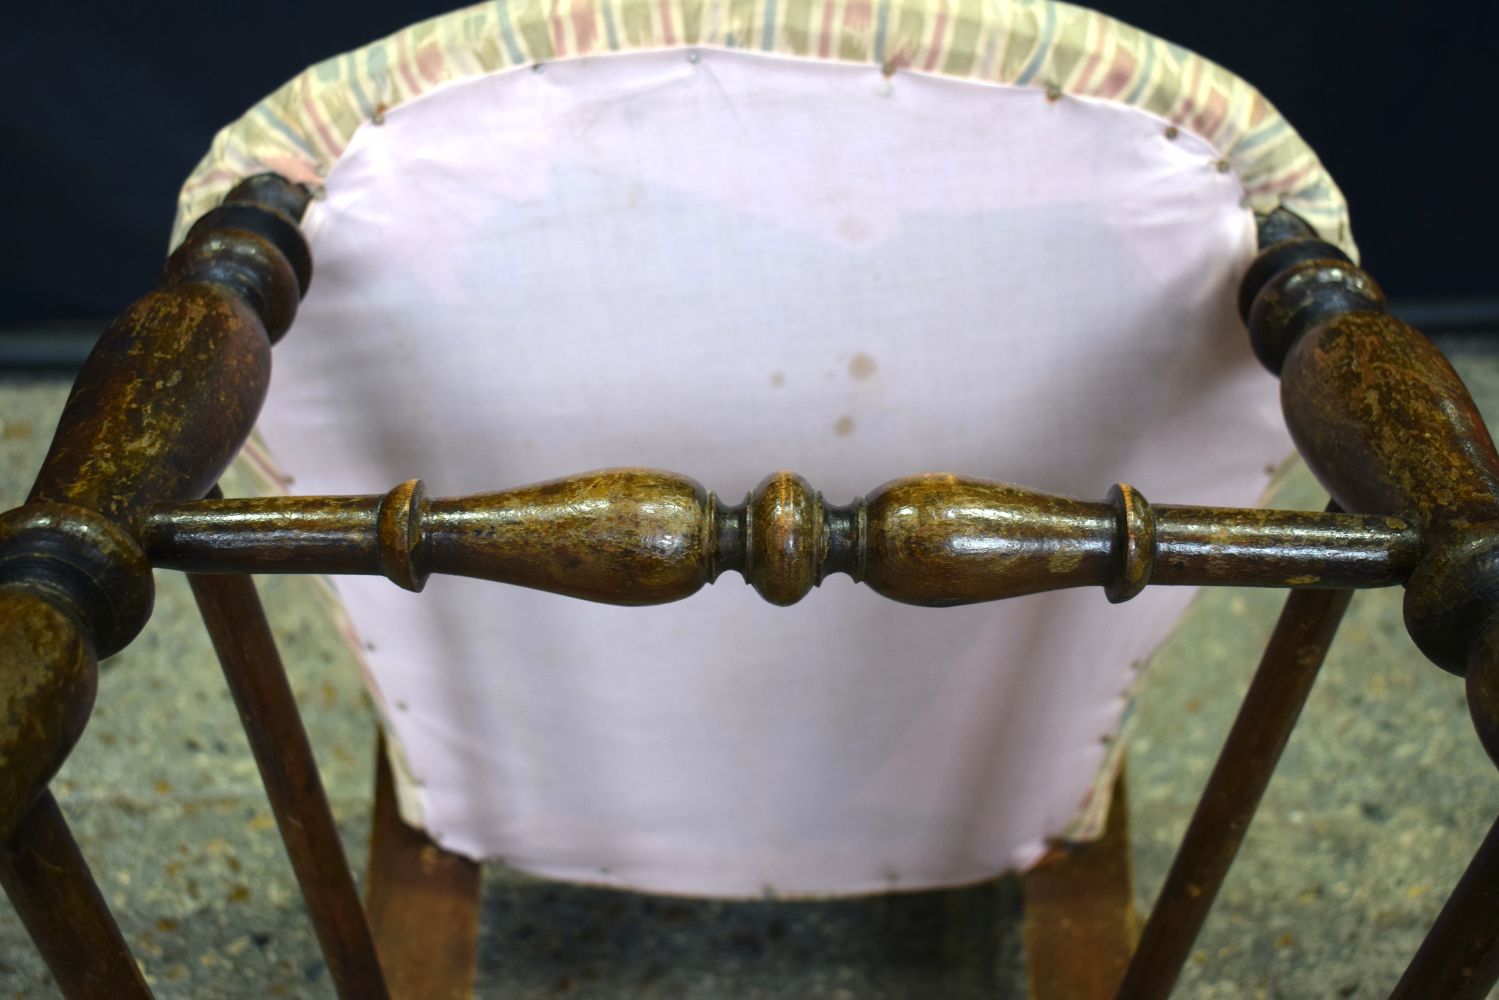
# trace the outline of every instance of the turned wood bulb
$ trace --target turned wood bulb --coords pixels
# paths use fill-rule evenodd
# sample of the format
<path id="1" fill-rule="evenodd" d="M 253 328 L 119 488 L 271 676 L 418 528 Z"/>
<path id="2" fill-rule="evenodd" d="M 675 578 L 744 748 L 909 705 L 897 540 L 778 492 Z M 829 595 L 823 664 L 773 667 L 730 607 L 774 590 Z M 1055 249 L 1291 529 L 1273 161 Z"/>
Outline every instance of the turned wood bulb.
<path id="1" fill-rule="evenodd" d="M 822 565 L 827 546 L 822 496 L 800 475 L 784 470 L 768 475 L 747 498 L 743 529 L 745 538 L 743 576 L 767 602 L 782 606 L 796 603 L 823 579 Z"/>

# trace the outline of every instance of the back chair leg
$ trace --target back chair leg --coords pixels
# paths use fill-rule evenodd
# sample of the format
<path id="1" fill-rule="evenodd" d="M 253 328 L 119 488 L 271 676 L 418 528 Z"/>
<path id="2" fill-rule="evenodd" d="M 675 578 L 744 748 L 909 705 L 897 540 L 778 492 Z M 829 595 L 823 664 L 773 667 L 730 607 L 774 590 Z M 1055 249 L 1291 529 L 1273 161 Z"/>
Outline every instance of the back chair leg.
<path id="1" fill-rule="evenodd" d="M 46 790 L 23 818 L 7 843 L 0 847 L 0 881 L 63 995 L 71 1000 L 126 1000 L 153 996 L 89 870 L 54 797 Z"/>
<path id="2" fill-rule="evenodd" d="M 1496 821 L 1443 907 L 1423 943 L 1391 995 L 1391 1000 L 1422 1000 L 1436 996 L 1456 1000 L 1483 1000 L 1499 978 L 1499 821 Z"/>
<path id="3" fill-rule="evenodd" d="M 1165 999 L 1170 994 L 1243 839 L 1306 700 L 1351 597 L 1352 591 L 1308 590 L 1290 593 L 1148 921 L 1118 995 L 1121 1000 Z"/>
<path id="4" fill-rule="evenodd" d="M 478 863 L 440 848 L 423 832 L 408 826 L 399 815 L 390 765 L 382 736 L 377 752 L 375 798 L 369 857 L 366 903 L 370 923 L 384 961 L 392 996 L 397 1000 L 466 1000 L 474 994 L 481 892 L 481 868 Z"/>
<path id="5" fill-rule="evenodd" d="M 1024 938 L 1031 1000 L 1104 1000 L 1113 996 L 1138 936 L 1138 918 L 1133 905 L 1133 888 L 1128 829 L 1128 800 L 1123 772 L 1115 784 L 1104 834 L 1097 842 L 1059 849 L 1023 876 Z"/>
<path id="6" fill-rule="evenodd" d="M 1459 1000 L 1482 1000 L 1499 981 L 1499 821 L 1496 821 L 1440 912 L 1392 995 L 1395 1000 L 1415 1000 L 1427 997 L 1450 997 Z M 1489 757 L 1499 765 L 1499 615 L 1494 615 L 1471 643 L 1465 675 L 1466 694 L 1472 720 Z"/>
<path id="7" fill-rule="evenodd" d="M 388 996 L 375 947 L 289 682 L 253 582 L 247 575 L 189 575 L 189 582 L 223 668 L 331 976 L 339 997 L 379 1000 Z"/>

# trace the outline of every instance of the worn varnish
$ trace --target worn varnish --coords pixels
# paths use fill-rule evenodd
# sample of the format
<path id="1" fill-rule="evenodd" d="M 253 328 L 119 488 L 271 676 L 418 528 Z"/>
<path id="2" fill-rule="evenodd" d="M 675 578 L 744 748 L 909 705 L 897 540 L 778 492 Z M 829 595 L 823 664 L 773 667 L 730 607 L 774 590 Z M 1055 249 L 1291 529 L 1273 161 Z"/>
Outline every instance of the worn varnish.
<path id="1" fill-rule="evenodd" d="M 1421 566 L 1414 573 L 1407 590 L 1406 625 L 1417 645 L 1440 667 L 1462 674 L 1484 622 L 1499 609 L 1499 483 L 1499 455 L 1465 386 L 1438 349 L 1413 328 L 1384 311 L 1383 297 L 1371 279 L 1338 251 L 1306 234 L 1267 247 L 1247 277 L 1241 299 L 1257 352 L 1267 365 L 1281 374 L 1283 410 L 1299 451 L 1342 508 L 1352 511 L 1397 514 L 1410 519 L 1426 538 Z"/>
<path id="2" fill-rule="evenodd" d="M 248 436 L 268 383 L 270 342 L 288 328 L 310 271 L 296 219 L 307 202 L 306 192 L 271 176 L 241 184 L 225 205 L 200 221 L 166 265 L 161 287 L 131 305 L 108 327 L 81 370 L 26 505 L 0 516 L 0 762 L 0 837 L 17 859 L 30 856 L 16 839 L 42 828 L 55 848 L 67 832 L 60 819 L 27 812 L 47 805 L 44 788 L 80 734 L 92 704 L 97 658 L 124 648 L 149 617 L 153 593 L 150 568 L 137 537 L 143 512 L 155 503 L 202 497 Z M 58 961 L 79 958 L 60 937 L 98 927 L 91 940 L 104 941 L 114 924 L 76 849 L 51 851 L 47 880 L 14 883 L 30 895 L 12 900 L 35 911 L 54 909 L 68 919 L 27 919 L 27 926 L 67 995 L 96 996 L 103 994 Z M 98 962 L 106 962 L 105 945 L 97 945 Z M 129 977 L 119 975 L 120 990 L 128 989 Z"/>
<path id="3" fill-rule="evenodd" d="M 726 505 L 686 476 L 649 469 L 614 469 L 494 493 L 430 500 L 417 480 L 402 484 L 385 496 L 222 499 L 154 506 L 143 519 L 143 541 L 155 565 L 198 572 L 304 572 L 383 575 L 414 591 L 434 572 L 479 578 L 615 604 L 652 604 L 686 598 L 727 570 L 738 571 L 767 601 L 794 604 L 831 573 L 845 573 L 892 600 L 932 606 L 968 604 L 1069 587 L 1102 586 L 1113 601 L 1130 598 L 1148 583 L 1330 588 L 1384 587 L 1403 581 L 1421 554 L 1420 537 L 1413 524 L 1394 516 L 1151 505 L 1129 486 L 1116 487 L 1106 502 L 1082 501 L 974 478 L 932 474 L 893 481 L 846 506 L 830 505 L 801 477 L 785 471 L 768 477 L 739 505 Z"/>
<path id="4" fill-rule="evenodd" d="M 4 817 L 4 834 L 8 836 L 57 770 L 83 730 L 95 697 L 97 673 L 92 646 L 75 620 L 55 604 L 38 595 L 18 588 L 0 588 L 0 712 L 6 742 L 20 751 L 4 757 L 0 772 L 0 816 Z"/>
<path id="5" fill-rule="evenodd" d="M 1416 331 L 1385 311 L 1383 295 L 1370 277 L 1293 216 L 1280 210 L 1261 222 L 1261 252 L 1244 279 L 1240 300 L 1256 354 L 1268 369 L 1281 375 L 1283 408 L 1298 449 L 1342 509 L 1400 515 L 1421 534 L 1417 561 L 1406 582 L 1405 618 L 1408 630 L 1422 651 L 1442 668 L 1467 676 L 1468 702 L 1482 741 L 1499 763 L 1499 656 L 1493 623 L 1499 620 L 1499 456 L 1465 387 L 1440 352 Z M 1167 996 L 1232 859 L 1342 612 L 1343 596 L 1297 594 L 1292 596 L 1182 846 L 1120 995 L 1135 998 Z M 1399 985 L 1396 997 L 1483 997 L 1499 980 L 1499 835 L 1490 832 Z"/>

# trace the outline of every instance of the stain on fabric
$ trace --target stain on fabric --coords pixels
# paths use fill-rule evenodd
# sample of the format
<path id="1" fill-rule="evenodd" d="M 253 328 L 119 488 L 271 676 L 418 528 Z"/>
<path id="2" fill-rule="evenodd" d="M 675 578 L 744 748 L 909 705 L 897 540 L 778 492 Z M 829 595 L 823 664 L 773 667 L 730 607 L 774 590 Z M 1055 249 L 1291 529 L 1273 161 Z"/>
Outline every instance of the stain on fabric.
<path id="1" fill-rule="evenodd" d="M 875 359 L 867 353 L 859 352 L 852 357 L 848 366 L 849 373 L 854 378 L 860 380 L 869 379 L 877 370 L 877 365 Z"/>

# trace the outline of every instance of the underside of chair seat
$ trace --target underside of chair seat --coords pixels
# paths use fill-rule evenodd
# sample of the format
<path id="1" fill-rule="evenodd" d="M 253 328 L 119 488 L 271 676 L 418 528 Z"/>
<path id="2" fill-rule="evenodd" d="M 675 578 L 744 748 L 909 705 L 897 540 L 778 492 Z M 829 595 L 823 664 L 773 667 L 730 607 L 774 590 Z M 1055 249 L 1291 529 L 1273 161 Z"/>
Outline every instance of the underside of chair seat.
<path id="1" fill-rule="evenodd" d="M 946 71 L 962 18 L 938 29 L 937 53 L 896 43 L 921 34 L 901 18 L 914 10 L 931 26 L 939 7 L 871 7 L 871 18 L 833 38 L 867 40 L 859 60 L 789 39 L 797 7 L 761 7 L 746 26 L 727 18 L 698 44 L 579 44 L 581 20 L 530 36 L 512 9 L 490 40 L 508 64 L 441 75 L 462 61 L 450 44 L 441 69 L 420 56 L 425 37 L 391 45 L 399 59 L 385 73 L 443 77 L 420 94 L 393 102 L 350 96 L 365 116 L 352 124 L 330 113 L 329 98 L 273 102 L 272 112 L 310 154 L 299 168 L 322 187 L 305 223 L 318 271 L 295 328 L 277 348 L 272 389 L 259 427 L 297 493 L 369 493 L 420 475 L 435 495 L 523 484 L 593 468 L 637 464 L 684 471 L 731 504 L 778 467 L 802 472 L 833 504 L 868 492 L 886 479 L 929 470 L 1096 498 L 1123 478 L 1157 502 L 1250 505 L 1289 449 L 1272 377 L 1256 366 L 1233 304 L 1236 285 L 1254 251 L 1253 205 L 1297 199 L 1307 216 L 1348 246 L 1341 201 L 1311 155 L 1258 169 L 1283 125 L 1248 87 L 1222 90 L 1223 107 L 1193 91 L 1190 76 L 1224 72 L 1179 52 L 1178 90 L 1198 95 L 1181 115 L 1151 107 L 1152 89 L 1167 86 L 1137 59 L 1109 99 L 1087 91 L 1123 62 L 1122 28 L 1087 12 L 1083 35 L 1059 37 L 1076 9 L 1050 4 L 1004 5 L 1035 14 L 1033 46 L 1010 52 L 993 25 L 963 42 L 997 79 Z M 733 895 L 839 893 L 962 883 L 1027 865 L 1058 835 L 1088 836 L 1100 816 L 1099 772 L 1107 772 L 1134 672 L 1162 642 L 1191 594 L 1181 589 L 1151 590 L 1123 607 L 1098 592 L 1060 592 L 970 608 L 922 609 L 887 603 L 841 576 L 789 609 L 766 605 L 730 575 L 686 602 L 649 608 L 612 608 L 470 580 L 435 577 L 421 595 L 352 577 L 338 582 L 373 692 L 403 763 L 405 812 L 454 852 L 501 859 L 534 873 L 669 892 Z M 258 150 L 265 108 L 228 132 L 184 195 L 184 220 L 219 180 L 256 164 L 296 174 L 274 142 Z M 759 29 L 766 52 L 722 44 L 724 27 Z M 1086 58 L 1068 62 L 1066 76 L 1047 79 L 1067 44 L 1099 64 L 1084 78 Z M 521 42 L 550 39 L 545 60 L 519 59 Z"/>

